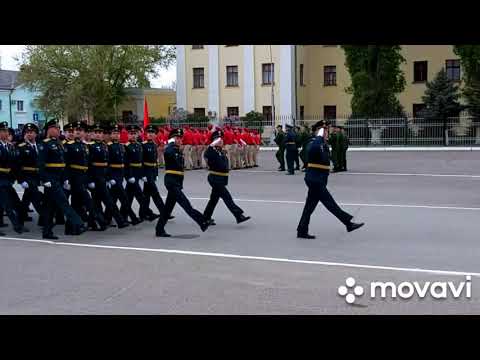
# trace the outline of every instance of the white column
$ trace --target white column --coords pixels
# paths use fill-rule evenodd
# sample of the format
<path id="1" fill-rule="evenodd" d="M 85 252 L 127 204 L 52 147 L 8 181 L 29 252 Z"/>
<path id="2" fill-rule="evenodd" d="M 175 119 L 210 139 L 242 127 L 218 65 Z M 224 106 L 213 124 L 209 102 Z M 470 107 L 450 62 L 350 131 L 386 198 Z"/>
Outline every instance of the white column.
<path id="1" fill-rule="evenodd" d="M 219 52 L 218 45 L 208 45 L 208 85 L 207 83 L 208 91 L 208 111 L 215 111 L 218 117 L 220 115 L 219 102 Z"/>
<path id="2" fill-rule="evenodd" d="M 182 108 L 187 111 L 186 87 L 186 74 L 185 51 L 185 45 L 176 45 L 176 60 L 177 64 L 176 65 L 176 104 L 177 108 Z"/>
<path id="3" fill-rule="evenodd" d="M 254 56 L 254 45 L 243 45 L 243 52 L 244 58 L 243 65 L 243 98 L 244 102 L 243 107 L 243 112 L 246 113 L 255 110 L 255 79 Z"/>
<path id="4" fill-rule="evenodd" d="M 295 115 L 295 97 L 294 88 L 295 82 L 294 45 L 280 45 L 280 72 L 279 76 L 280 90 L 280 110 L 278 115 L 289 117 L 287 123 L 292 123 L 292 120 Z"/>

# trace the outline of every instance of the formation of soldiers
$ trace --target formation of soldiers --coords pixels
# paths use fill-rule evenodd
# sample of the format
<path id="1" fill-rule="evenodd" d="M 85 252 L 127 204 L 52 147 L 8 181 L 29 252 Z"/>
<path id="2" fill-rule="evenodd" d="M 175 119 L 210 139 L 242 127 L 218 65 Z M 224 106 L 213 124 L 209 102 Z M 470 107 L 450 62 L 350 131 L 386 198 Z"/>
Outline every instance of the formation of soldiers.
<path id="1" fill-rule="evenodd" d="M 276 154 L 276 158 L 280 165 L 277 171 L 286 171 L 285 165 L 287 165 L 287 175 L 292 175 L 297 171 L 306 172 L 308 160 L 307 153 L 308 144 L 312 142 L 315 137 L 315 135 L 307 125 L 301 126 L 292 126 L 287 123 L 285 132 L 281 124 L 277 126 L 274 141 L 278 147 Z M 347 164 L 346 155 L 349 145 L 349 139 L 343 126 L 329 126 L 331 132 L 326 143 L 331 146 L 331 160 L 333 167 L 332 172 L 347 171 Z M 302 163 L 302 167 L 300 169 L 300 159 Z"/>
<path id="2" fill-rule="evenodd" d="M 43 140 L 38 140 L 39 128 L 31 123 L 25 125 L 22 132 L 23 141 L 13 143 L 13 132 L 5 121 L 0 124 L 0 226 L 4 227 L 3 214 L 8 217 L 16 233 L 29 232 L 24 223 L 33 220 L 29 215 L 31 203 L 39 215 L 38 225 L 42 227 L 43 239 L 58 239 L 53 232 L 54 225 L 65 224 L 65 235 L 79 235 L 87 231 L 106 231 L 114 219 L 118 228 L 137 225 L 143 222 L 157 219 L 156 236 L 170 236 L 164 229 L 177 202 L 204 230 L 215 224 L 212 216 L 219 199 L 223 199 L 239 224 L 251 218 L 243 215 L 243 210 L 235 205 L 227 189 L 230 166 L 226 149 L 227 138 L 226 131 L 210 128 L 202 155 L 210 171 L 208 180 L 212 188 L 210 200 L 203 214 L 194 209 L 182 191 L 186 161 L 183 154 L 192 154 L 191 146 L 186 152 L 183 142 L 185 135 L 184 129 L 160 129 L 152 125 L 145 127 L 144 132 L 145 141 L 139 141 L 141 129 L 138 125 L 130 125 L 123 129 L 118 125 L 104 126 L 97 125 L 89 126 L 83 122 L 74 122 L 64 126 L 64 137 L 62 141 L 59 124 L 54 120 L 45 123 Z M 168 192 L 165 204 L 161 198 L 157 185 L 160 153 L 165 171 L 164 181 Z M 21 200 L 14 187 L 15 181 L 24 189 Z M 132 207 L 134 198 L 140 207 L 137 215 Z M 127 132 L 127 142 L 121 142 L 120 137 Z M 153 212 L 150 207 L 151 200 L 159 212 Z M 255 162 L 247 162 L 248 166 L 256 166 Z M 190 140 L 187 135 L 187 146 Z M 232 150 L 230 156 L 235 156 Z"/>

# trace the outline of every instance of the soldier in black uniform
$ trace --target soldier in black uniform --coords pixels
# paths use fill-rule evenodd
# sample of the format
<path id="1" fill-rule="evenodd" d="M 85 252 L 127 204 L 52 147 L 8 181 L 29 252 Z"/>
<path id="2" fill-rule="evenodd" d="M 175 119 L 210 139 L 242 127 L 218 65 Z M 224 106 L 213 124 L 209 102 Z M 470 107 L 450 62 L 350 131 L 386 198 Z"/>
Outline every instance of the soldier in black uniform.
<path id="1" fill-rule="evenodd" d="M 203 232 L 207 230 L 209 223 L 199 211 L 193 208 L 189 201 L 182 191 L 183 187 L 184 173 L 184 159 L 180 147 L 182 145 L 183 129 L 175 129 L 170 132 L 168 143 L 164 151 L 165 169 L 164 183 L 168 191 L 165 207 L 165 214 L 159 218 L 156 227 L 156 236 L 163 237 L 169 237 L 170 235 L 166 233 L 164 228 L 169 216 L 172 212 L 174 207 L 177 202 L 200 227 Z"/>
<path id="2" fill-rule="evenodd" d="M 40 180 L 44 187 L 44 197 L 49 200 L 44 202 L 44 208 L 43 217 L 45 222 L 42 233 L 44 239 L 58 239 L 53 233 L 53 218 L 56 208 L 60 208 L 62 212 L 67 218 L 66 225 L 66 233 L 73 235 L 79 235 L 87 230 L 84 226 L 80 217 L 69 204 L 67 199 L 63 190 L 63 186 L 65 182 L 65 170 L 66 166 L 64 158 L 64 149 L 58 138 L 60 132 L 56 120 L 51 120 L 46 123 L 45 128 L 46 138 L 39 145 L 39 154 L 38 163 Z"/>
<path id="3" fill-rule="evenodd" d="M 226 155 L 222 148 L 223 146 L 223 131 L 217 130 L 211 134 L 212 143 L 207 148 L 204 154 L 205 159 L 209 169 L 208 181 L 212 188 L 212 190 L 209 201 L 203 213 L 210 225 L 216 225 L 212 217 L 215 208 L 220 198 L 222 199 L 227 207 L 236 219 L 237 223 L 241 223 L 250 219 L 251 218 L 243 215 L 243 210 L 235 204 L 232 197 L 227 188 L 229 173 L 229 163 Z"/>
<path id="4" fill-rule="evenodd" d="M 22 209 L 24 218 L 27 218 L 27 212 L 31 202 L 39 215 L 43 212 L 42 208 L 43 204 L 43 194 L 39 191 L 40 181 L 38 173 L 38 146 L 36 142 L 36 138 L 39 132 L 38 127 L 32 123 L 28 123 L 24 125 L 22 132 L 24 137 L 24 142 L 17 144 L 17 150 L 18 166 L 17 181 L 25 191 L 22 198 Z M 42 219 L 40 219 L 38 224 L 42 225 Z"/>
<path id="5" fill-rule="evenodd" d="M 143 151 L 144 186 L 143 191 L 148 206 L 151 197 L 162 217 L 165 212 L 165 205 L 161 197 L 156 183 L 158 175 L 158 152 L 156 143 L 153 141 L 158 131 L 157 127 L 153 125 L 148 125 L 144 130 L 147 135 L 147 140 L 142 143 Z"/>
<path id="6" fill-rule="evenodd" d="M 160 216 L 155 214 L 154 214 L 148 206 L 146 197 L 144 195 L 140 186 L 140 182 L 145 182 L 146 180 L 143 168 L 143 151 L 142 144 L 137 141 L 139 129 L 141 128 L 137 125 L 130 125 L 126 127 L 129 134 L 129 141 L 127 145 L 125 145 L 126 152 L 125 173 L 125 177 L 127 181 L 126 190 L 130 208 L 135 197 L 140 206 L 139 213 L 139 218 L 152 221 Z"/>
<path id="7" fill-rule="evenodd" d="M 308 229 L 311 215 L 315 209 L 319 201 L 335 216 L 345 225 L 348 232 L 350 232 L 361 227 L 364 223 L 359 224 L 352 222 L 353 216 L 347 213 L 340 208 L 331 195 L 326 187 L 330 170 L 330 156 L 328 146 L 324 137 L 328 137 L 327 130 L 327 124 L 323 121 L 319 121 L 314 126 L 312 130 L 316 133 L 316 137 L 311 144 L 308 150 L 308 163 L 305 178 L 305 182 L 308 188 L 307 198 L 301 218 L 297 228 L 297 237 L 300 238 L 312 239 L 316 237 L 308 234 Z"/>
<path id="8" fill-rule="evenodd" d="M 73 124 L 75 132 L 75 140 L 67 142 L 66 147 L 65 158 L 68 169 L 68 181 L 64 184 L 67 189 L 71 188 L 72 206 L 85 222 L 86 220 L 90 229 L 96 231 L 103 231 L 107 228 L 105 220 L 100 212 L 98 212 L 86 187 L 92 188 L 92 183 L 89 179 L 88 175 L 89 165 L 89 153 L 88 144 L 84 141 L 86 131 L 89 126 L 85 123 L 79 121 Z M 69 232 L 66 223 L 66 233 Z"/>
<path id="9" fill-rule="evenodd" d="M 286 158 L 288 172 L 287 175 L 294 175 L 294 164 L 295 160 L 298 155 L 298 153 L 296 141 L 296 136 L 291 125 L 288 124 L 286 125 L 287 131 L 285 138 Z"/>
<path id="10" fill-rule="evenodd" d="M 119 142 L 121 129 L 119 125 L 113 125 L 105 130 L 110 133 L 111 142 L 107 142 L 109 157 L 109 167 L 107 175 L 110 188 L 110 193 L 115 204 L 120 201 L 121 206 L 120 211 L 125 219 L 130 218 L 130 222 L 133 226 L 141 223 L 141 222 L 132 209 L 127 196 L 123 183 L 125 176 L 125 161 L 126 153 L 125 146 Z M 106 208 L 105 217 L 108 224 L 111 220 L 112 214 L 108 208 Z"/>
<path id="11" fill-rule="evenodd" d="M 13 227 L 14 231 L 20 234 L 29 230 L 23 226 L 23 222 L 17 208 L 15 206 L 15 200 L 11 193 L 15 191 L 13 188 L 13 181 L 12 172 L 15 166 L 15 151 L 12 144 L 8 142 L 9 131 L 8 130 L 8 122 L 2 122 L 0 125 L 0 210 L 5 213 L 10 220 Z M 3 232 L 1 235 L 4 236 Z"/>
<path id="12" fill-rule="evenodd" d="M 89 187 L 91 191 L 96 210 L 97 212 L 102 213 L 102 202 L 105 206 L 105 208 L 109 210 L 116 222 L 119 229 L 126 227 L 129 225 L 121 214 L 117 206 L 113 201 L 107 187 L 107 174 L 109 162 L 109 154 L 107 145 L 103 140 L 104 128 L 97 124 L 92 128 L 93 132 L 92 139 L 93 140 L 89 146 Z"/>

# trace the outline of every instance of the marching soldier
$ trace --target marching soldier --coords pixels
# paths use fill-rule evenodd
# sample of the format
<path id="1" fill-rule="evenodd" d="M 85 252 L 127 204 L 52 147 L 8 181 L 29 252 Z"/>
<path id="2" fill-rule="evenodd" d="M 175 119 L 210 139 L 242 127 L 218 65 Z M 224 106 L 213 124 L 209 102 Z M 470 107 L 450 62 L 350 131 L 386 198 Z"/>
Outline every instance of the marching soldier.
<path id="1" fill-rule="evenodd" d="M 182 145 L 183 129 L 175 129 L 170 132 L 169 137 L 168 144 L 165 150 L 164 156 L 165 160 L 165 170 L 164 182 L 168 192 L 165 207 L 165 214 L 159 218 L 156 227 L 156 236 L 161 237 L 170 237 L 164 228 L 169 216 L 172 212 L 174 207 L 177 202 L 200 227 L 203 232 L 207 230 L 209 223 L 199 211 L 193 208 L 189 201 L 182 191 L 183 187 L 184 173 L 184 161 L 180 146 Z"/>
<path id="2" fill-rule="evenodd" d="M 339 130 L 337 126 L 332 126 L 332 131 L 328 139 L 328 143 L 331 147 L 331 158 L 333 166 L 333 173 L 337 172 L 340 170 L 339 155 L 339 151 L 340 147 L 339 145 L 340 137 Z"/>
<path id="3" fill-rule="evenodd" d="M 304 140 L 304 135 L 299 126 L 295 126 L 294 131 L 294 132 L 296 136 L 295 143 L 296 143 L 295 162 L 295 169 L 296 171 L 300 171 L 300 166 L 299 149 L 301 148 L 303 140 Z"/>
<path id="4" fill-rule="evenodd" d="M 15 166 L 15 152 L 13 146 L 8 141 L 9 133 L 7 121 L 0 123 L 0 208 L 7 216 L 10 220 L 13 227 L 14 231 L 20 234 L 29 230 L 23 226 L 23 222 L 18 210 L 15 206 L 15 200 L 11 193 L 15 191 L 13 188 L 13 183 L 12 172 Z M 0 235 L 3 236 L 6 234 L 1 233 Z"/>
<path id="5" fill-rule="evenodd" d="M 94 202 L 99 213 L 102 212 L 102 202 L 105 206 L 105 208 L 109 210 L 116 222 L 119 229 L 129 226 L 128 222 L 122 216 L 117 206 L 113 201 L 107 187 L 107 175 L 109 156 L 107 144 L 103 141 L 104 129 L 99 125 L 95 125 L 93 128 L 93 141 L 89 146 L 89 174 L 90 180 L 89 187 L 92 191 Z"/>
<path id="6" fill-rule="evenodd" d="M 147 200 L 144 195 L 140 186 L 140 181 L 145 182 L 147 180 L 144 174 L 143 165 L 143 151 L 142 144 L 137 141 L 138 133 L 141 128 L 137 125 L 129 125 L 127 128 L 129 140 L 128 144 L 124 146 L 126 150 L 125 175 L 127 181 L 126 190 L 129 206 L 131 207 L 134 197 L 140 205 L 139 214 L 139 218 L 152 221 L 160 216 L 155 214 L 154 214 L 148 206 Z"/>
<path id="7" fill-rule="evenodd" d="M 296 136 L 293 130 L 293 128 L 290 124 L 286 124 L 287 133 L 285 137 L 285 141 L 286 157 L 288 171 L 287 175 L 294 175 L 294 164 L 296 156 L 296 153 L 298 156 L 298 152 L 296 142 Z"/>
<path id="8" fill-rule="evenodd" d="M 347 213 L 340 208 L 331 195 L 327 188 L 328 177 L 330 169 L 330 158 L 328 146 L 325 140 L 328 136 L 328 131 L 327 124 L 323 121 L 319 121 L 314 125 L 312 129 L 317 135 L 311 144 L 308 151 L 308 163 L 305 178 L 305 182 L 308 188 L 308 192 L 307 197 L 301 218 L 297 228 L 297 238 L 313 239 L 316 237 L 308 233 L 310 218 L 319 201 L 335 216 L 345 225 L 348 232 L 355 230 L 363 226 L 365 223 L 356 223 L 352 222 L 353 216 Z"/>
<path id="9" fill-rule="evenodd" d="M 67 142 L 66 147 L 65 159 L 68 167 L 68 179 L 64 185 L 67 190 L 71 189 L 72 205 L 76 212 L 87 221 L 90 229 L 96 231 L 103 231 L 108 228 L 102 214 L 95 208 L 93 201 L 87 189 L 88 186 L 92 191 L 95 187 L 95 183 L 90 181 L 88 176 L 89 164 L 89 145 L 85 141 L 85 137 L 88 125 L 79 121 L 73 124 L 75 131 L 75 140 Z M 70 232 L 66 223 L 66 233 Z M 84 207 L 88 213 L 85 215 Z"/>
<path id="10" fill-rule="evenodd" d="M 276 134 L 274 141 L 277 145 L 278 149 L 276 153 L 276 157 L 280 165 L 280 166 L 277 171 L 285 171 L 285 144 L 284 146 L 285 138 L 285 134 L 283 130 L 281 125 L 279 125 L 275 128 L 277 129 Z"/>
<path id="11" fill-rule="evenodd" d="M 125 219 L 130 218 L 130 222 L 133 226 L 139 224 L 143 221 L 138 219 L 129 202 L 127 194 L 123 185 L 125 174 L 126 150 L 124 145 L 120 141 L 120 133 L 122 129 L 118 125 L 115 125 L 105 130 L 110 133 L 111 142 L 107 143 L 109 156 L 109 169 L 107 176 L 113 203 L 116 204 L 119 200 L 121 205 L 120 211 Z M 105 215 L 106 221 L 108 224 L 111 220 L 112 215 L 110 209 L 106 208 Z"/>
<path id="12" fill-rule="evenodd" d="M 143 159 L 144 175 L 145 179 L 143 192 L 148 205 L 151 197 L 162 217 L 165 212 L 165 205 L 160 195 L 156 182 L 158 175 L 158 153 L 157 146 L 154 141 L 157 135 L 158 129 L 153 125 L 148 125 L 144 130 L 147 136 L 147 140 L 143 142 L 142 146 L 143 148 Z"/>
<path id="13" fill-rule="evenodd" d="M 306 124 L 304 127 L 304 136 L 302 144 L 302 148 L 300 154 L 300 159 L 301 157 L 303 163 L 302 172 L 305 172 L 308 162 L 308 150 L 311 143 L 315 138 L 315 134 L 309 130 L 308 126 Z"/>
<path id="14" fill-rule="evenodd" d="M 56 208 L 60 208 L 62 212 L 67 217 L 66 226 L 66 234 L 75 235 L 79 235 L 87 230 L 84 226 L 82 220 L 69 204 L 64 192 L 63 191 L 63 186 L 65 182 L 65 170 L 66 164 L 64 158 L 64 149 L 58 138 L 60 134 L 60 130 L 56 121 L 52 120 L 45 123 L 45 129 L 46 137 L 39 146 L 39 158 L 38 163 L 40 180 L 44 187 L 44 197 L 49 200 L 44 202 L 43 218 L 45 222 L 42 231 L 44 239 L 59 239 L 53 233 L 53 218 Z"/>
<path id="15" fill-rule="evenodd" d="M 205 157 L 209 170 L 208 181 L 212 188 L 210 198 L 203 215 L 210 225 L 216 225 L 212 217 L 215 208 L 220 198 L 222 199 L 227 207 L 234 216 L 238 224 L 251 219 L 243 215 L 243 210 L 234 203 L 233 199 L 226 186 L 228 185 L 229 168 L 228 159 L 224 150 L 223 149 L 223 132 L 220 130 L 216 130 L 212 135 L 212 143 L 210 144 L 205 152 Z"/>
<path id="16" fill-rule="evenodd" d="M 39 132 L 38 127 L 32 123 L 28 123 L 24 125 L 22 132 L 25 140 L 17 146 L 18 164 L 18 170 L 17 181 L 25 191 L 22 198 L 22 208 L 24 212 L 23 217 L 27 218 L 27 212 L 31 202 L 39 215 L 43 212 L 42 208 L 43 204 L 43 194 L 39 191 L 40 181 L 38 171 L 38 147 L 36 142 L 36 138 Z M 40 217 L 39 223 L 41 226 L 44 219 Z"/>
<path id="17" fill-rule="evenodd" d="M 339 146 L 339 171 L 347 171 L 347 163 L 346 154 L 350 143 L 347 134 L 346 134 L 343 126 L 339 126 L 339 142 L 338 140 Z"/>

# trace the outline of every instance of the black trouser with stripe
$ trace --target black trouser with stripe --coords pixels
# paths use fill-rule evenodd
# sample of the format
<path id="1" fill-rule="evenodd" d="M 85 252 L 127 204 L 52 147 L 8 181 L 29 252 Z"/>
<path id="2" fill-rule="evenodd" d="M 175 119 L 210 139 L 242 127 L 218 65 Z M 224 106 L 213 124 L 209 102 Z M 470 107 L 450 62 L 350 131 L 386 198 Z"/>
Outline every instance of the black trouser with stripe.
<path id="1" fill-rule="evenodd" d="M 136 199 L 139 205 L 139 217 L 143 219 L 144 218 L 153 214 L 150 208 L 148 207 L 147 200 L 140 186 L 139 182 L 139 178 L 135 177 L 135 181 L 133 184 L 127 181 L 126 190 L 127 197 L 129 206 L 131 208 L 134 198 Z"/>
<path id="2" fill-rule="evenodd" d="M 349 223 L 353 217 L 353 216 L 342 210 L 336 202 L 326 187 L 328 180 L 328 173 L 322 175 L 322 182 L 312 182 L 308 180 L 304 180 L 308 188 L 308 192 L 305 204 L 301 218 L 296 231 L 301 234 L 307 234 L 309 226 L 310 218 L 319 202 L 320 202 L 335 216 L 345 225 Z"/>
<path id="3" fill-rule="evenodd" d="M 103 213 L 102 206 L 102 202 L 105 206 L 105 209 L 109 209 L 109 216 L 113 216 L 118 226 L 126 222 L 125 218 L 121 214 L 116 204 L 116 200 L 115 203 L 107 187 L 106 177 L 95 177 L 94 179 L 95 187 L 92 191 L 92 195 L 96 210 L 99 213 Z M 106 217 L 104 221 L 107 221 Z"/>
<path id="4" fill-rule="evenodd" d="M 150 199 L 151 198 L 155 204 L 162 217 L 165 212 L 165 205 L 161 196 L 158 189 L 156 182 L 158 171 L 155 167 L 150 169 L 145 168 L 145 173 L 147 180 L 144 184 L 143 193 L 146 199 L 147 208 L 149 207 Z"/>
<path id="5" fill-rule="evenodd" d="M 72 169 L 70 172 L 71 193 L 72 201 L 72 205 L 73 209 L 78 213 L 76 214 L 81 214 L 85 212 L 84 208 L 88 212 L 87 219 L 90 226 L 94 226 L 96 221 L 101 226 L 105 226 L 105 220 L 102 214 L 98 211 L 94 205 L 93 201 L 87 189 L 88 179 L 87 175 L 84 171 Z"/>
<path id="6" fill-rule="evenodd" d="M 298 159 L 298 151 L 295 145 L 287 145 L 286 150 L 286 160 L 287 164 L 288 172 L 293 174 L 294 172 L 294 164 L 297 157 Z"/>
<path id="7" fill-rule="evenodd" d="M 188 199 L 184 194 L 182 190 L 183 186 L 182 187 L 183 178 L 181 181 L 177 181 L 171 177 L 180 177 L 178 175 L 165 174 L 165 185 L 168 191 L 168 192 L 165 204 L 165 211 L 164 215 L 160 217 L 157 223 L 156 228 L 157 233 L 163 232 L 165 224 L 167 223 L 168 219 L 174 208 L 177 202 L 191 218 L 200 226 L 205 222 L 205 218 L 198 210 L 194 209 Z"/>
<path id="8" fill-rule="evenodd" d="M 123 178 L 117 177 L 113 178 L 115 181 L 115 185 L 111 185 L 110 189 L 109 191 L 113 202 L 116 206 L 117 201 L 120 201 L 120 213 L 126 221 L 129 217 L 131 222 L 139 222 L 138 218 L 133 210 L 132 211 L 131 205 L 128 200 L 127 194 L 123 186 Z M 108 224 L 110 223 L 112 218 L 112 213 L 108 207 L 106 207 L 105 212 L 105 218 Z"/>
<path id="9" fill-rule="evenodd" d="M 66 216 L 66 229 L 69 228 L 77 229 L 83 224 L 82 220 L 72 207 L 69 204 L 64 192 L 63 185 L 60 181 L 54 180 L 50 180 L 51 186 L 50 188 L 46 187 L 44 189 L 44 197 L 49 201 L 45 201 L 43 209 L 43 217 L 44 221 L 43 232 L 44 236 L 52 235 L 53 225 L 54 227 L 53 219 L 58 208 Z"/>
<path id="10" fill-rule="evenodd" d="M 219 199 L 222 199 L 227 207 L 237 220 L 242 213 L 243 215 L 243 210 L 234 203 L 233 199 L 226 186 L 226 185 L 221 183 L 214 178 L 215 175 L 208 175 L 208 181 L 212 188 L 209 200 L 203 214 L 206 219 L 211 219 L 216 206 L 218 203 Z"/>
<path id="11" fill-rule="evenodd" d="M 25 176 L 24 181 L 28 184 L 28 188 L 24 189 L 24 193 L 21 201 L 23 214 L 22 215 L 25 219 L 28 215 L 28 211 L 30 203 L 32 203 L 35 209 L 40 216 L 42 212 L 43 200 L 43 193 L 39 191 L 38 187 L 40 184 L 38 178 L 34 176 Z"/>
<path id="12" fill-rule="evenodd" d="M 15 230 L 23 227 L 23 222 L 19 213 L 15 205 L 15 200 L 12 195 L 12 191 L 15 192 L 12 185 L 3 182 L 0 186 L 0 208 L 2 215 L 2 217 L 5 212 Z"/>

